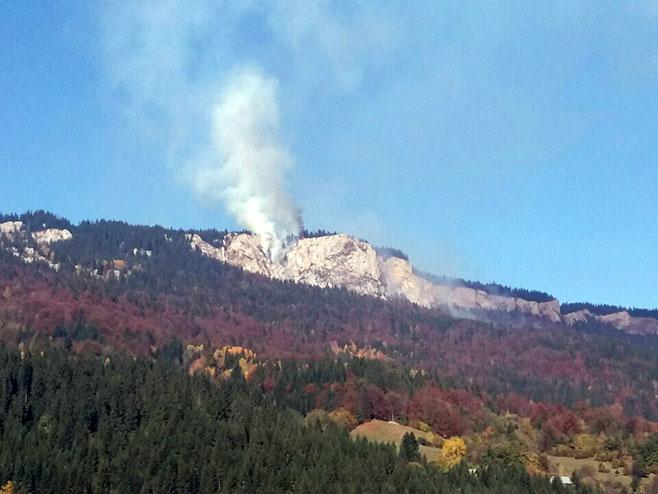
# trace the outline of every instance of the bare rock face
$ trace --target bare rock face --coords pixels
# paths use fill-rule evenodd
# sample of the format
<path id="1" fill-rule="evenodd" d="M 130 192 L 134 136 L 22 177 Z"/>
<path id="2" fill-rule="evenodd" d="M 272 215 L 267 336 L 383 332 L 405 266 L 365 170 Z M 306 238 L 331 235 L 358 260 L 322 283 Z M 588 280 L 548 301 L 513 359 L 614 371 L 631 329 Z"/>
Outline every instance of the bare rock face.
<path id="1" fill-rule="evenodd" d="M 8 248 L 9 252 L 23 261 L 28 264 L 36 262 L 42 262 L 48 264 L 53 270 L 59 270 L 59 264 L 52 262 L 52 253 L 50 247 L 52 243 L 69 240 L 73 237 L 70 231 L 66 229 L 49 229 L 33 232 L 31 236 L 36 246 L 30 244 L 30 238 L 25 231 L 23 222 L 17 221 L 4 222 L 0 224 L 0 239 L 5 237 L 16 244 Z"/>
<path id="2" fill-rule="evenodd" d="M 561 312 L 560 303 L 556 298 L 550 301 L 538 303 L 539 311 L 540 314 L 548 318 L 554 322 L 560 322 L 562 317 Z"/>
<path id="3" fill-rule="evenodd" d="M 600 316 L 597 318 L 602 322 L 609 323 L 616 327 L 625 329 L 631 326 L 633 322 L 633 319 L 627 311 L 622 311 L 616 313 Z"/>
<path id="4" fill-rule="evenodd" d="M 567 324 L 572 325 L 579 322 L 585 322 L 595 316 L 587 309 L 581 310 L 566 314 L 562 317 Z"/>
<path id="5" fill-rule="evenodd" d="M 61 241 L 70 240 L 73 236 L 69 230 L 65 229 L 48 229 L 32 233 L 33 238 L 39 246 L 48 245 L 52 243 Z"/>
<path id="6" fill-rule="evenodd" d="M 223 249 L 216 248 L 206 243 L 201 238 L 189 237 L 194 249 L 200 250 L 203 254 L 241 268 L 247 271 L 282 280 L 286 280 L 323 287 L 344 287 L 362 295 L 383 296 L 384 292 L 380 279 L 379 263 L 375 250 L 368 244 L 345 235 L 336 235 L 324 237 L 300 239 L 290 247 L 279 262 L 273 262 L 262 249 L 258 236 L 247 234 L 230 234 L 225 239 Z"/>
<path id="7" fill-rule="evenodd" d="M 264 275 L 272 278 L 285 279 L 280 273 L 276 272 L 277 266 L 273 263 L 262 249 L 260 240 L 257 235 L 243 234 L 229 234 L 224 241 L 225 258 L 228 263 L 242 268 L 247 271 Z"/>
<path id="8" fill-rule="evenodd" d="M 637 317 L 633 316 L 626 310 L 604 315 L 598 315 L 594 314 L 588 310 L 584 309 L 563 315 L 563 320 L 568 324 L 572 325 L 581 322 L 585 322 L 589 320 L 596 320 L 602 323 L 610 325 L 625 332 L 633 334 L 653 334 L 658 335 L 658 319 L 650 317 Z"/>
<path id="9" fill-rule="evenodd" d="M 198 250 L 204 255 L 208 257 L 212 258 L 221 262 L 225 262 L 225 253 L 223 248 L 218 248 L 207 242 L 198 234 L 187 234 L 186 236 L 190 243 L 193 250 Z"/>
<path id="10" fill-rule="evenodd" d="M 59 264 L 52 262 L 52 256 L 51 245 L 54 243 L 69 240 L 73 238 L 72 233 L 66 229 L 47 229 L 41 231 L 33 232 L 32 237 L 38 246 L 36 250 L 29 247 L 25 248 L 23 257 L 26 262 L 31 262 L 38 261 L 47 263 L 54 270 L 59 270 Z"/>
<path id="11" fill-rule="evenodd" d="M 407 260 L 395 257 L 390 257 L 385 259 L 380 260 L 381 279 L 386 288 L 386 292 L 389 297 L 394 297 L 406 299 L 421 306 L 427 307 L 431 307 L 437 303 L 437 295 L 435 292 L 438 287 L 414 274 L 411 264 Z"/>
<path id="12" fill-rule="evenodd" d="M 14 240 L 17 235 L 19 235 L 23 228 L 23 222 L 19 221 L 11 221 L 7 222 L 0 223 L 0 237 L 3 236 L 7 237 L 10 240 Z"/>
<path id="13" fill-rule="evenodd" d="M 395 296 L 406 299 L 421 306 L 429 307 L 444 306 L 459 315 L 463 315 L 463 310 L 493 310 L 509 312 L 518 312 L 547 318 L 555 323 L 561 320 L 559 301 L 555 300 L 542 303 L 511 297 L 493 295 L 481 290 L 459 286 L 436 285 L 415 274 L 411 265 L 407 260 L 394 257 L 381 260 L 383 280 L 387 296 Z"/>
<path id="14" fill-rule="evenodd" d="M 546 302 L 540 302 L 530 301 L 519 298 L 514 298 L 517 306 L 517 311 L 540 316 L 548 319 L 554 322 L 559 322 L 562 320 L 559 301 L 554 299 Z"/>
<path id="15" fill-rule="evenodd" d="M 457 294 L 453 292 L 453 288 L 446 286 L 433 284 L 414 273 L 411 263 L 407 260 L 395 257 L 380 260 L 383 283 L 385 287 L 387 296 L 401 298 L 424 307 L 430 308 L 442 305 L 450 306 L 454 304 Z M 459 293 L 463 298 L 474 298 L 468 293 Z"/>
<path id="16" fill-rule="evenodd" d="M 367 243 L 343 234 L 322 237 L 301 239 L 292 246 L 285 256 L 282 263 L 275 270 L 278 277 L 298 282 L 324 287 L 344 287 L 362 295 L 385 296 L 385 290 L 382 284 L 380 268 L 378 257 L 373 247 Z"/>
<path id="17" fill-rule="evenodd" d="M 343 234 L 300 239 L 289 248 L 278 262 L 273 262 L 262 249 L 260 240 L 255 234 L 228 234 L 220 248 L 206 242 L 197 234 L 188 235 L 192 249 L 200 251 L 203 255 L 241 268 L 246 271 L 281 280 L 287 280 L 322 287 L 342 287 L 359 294 L 385 298 L 400 298 L 425 307 L 444 307 L 463 317 L 471 310 L 518 312 L 547 318 L 555 323 L 561 320 L 559 301 L 541 303 L 510 297 L 494 295 L 468 287 L 437 285 L 417 275 L 407 259 L 379 256 L 373 247 L 368 243 Z"/>
<path id="18" fill-rule="evenodd" d="M 626 311 L 622 311 L 616 313 L 600 316 L 594 316 L 600 321 L 611 325 L 626 332 L 636 334 L 658 334 L 658 320 L 650 317 L 635 317 L 631 315 Z"/>

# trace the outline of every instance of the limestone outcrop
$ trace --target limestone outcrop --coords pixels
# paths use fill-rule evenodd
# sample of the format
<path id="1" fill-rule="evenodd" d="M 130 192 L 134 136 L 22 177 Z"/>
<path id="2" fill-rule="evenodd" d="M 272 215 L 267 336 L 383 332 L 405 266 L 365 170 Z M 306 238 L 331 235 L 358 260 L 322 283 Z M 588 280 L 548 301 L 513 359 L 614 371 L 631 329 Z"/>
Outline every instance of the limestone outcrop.
<path id="1" fill-rule="evenodd" d="M 73 237 L 70 231 L 66 229 L 45 229 L 47 230 L 38 231 L 31 234 L 33 238 L 39 246 L 48 245 L 53 243 L 62 241 L 69 240 Z"/>
<path id="2" fill-rule="evenodd" d="M 244 233 L 227 235 L 221 247 L 215 246 L 207 242 L 197 234 L 188 235 L 191 247 L 209 257 L 267 277 L 324 287 L 342 287 L 359 294 L 385 298 L 401 298 L 424 307 L 443 307 L 460 314 L 470 310 L 517 312 L 544 318 L 558 323 L 561 319 L 559 302 L 555 300 L 540 303 L 519 298 L 489 294 L 485 291 L 467 287 L 435 284 L 416 274 L 408 260 L 397 257 L 379 255 L 369 243 L 344 234 L 299 239 L 289 247 L 279 262 L 272 262 L 263 250 L 257 236 Z"/>
<path id="3" fill-rule="evenodd" d="M 59 269 L 59 263 L 52 262 L 50 245 L 54 243 L 69 240 L 74 236 L 66 229 L 49 229 L 33 232 L 31 233 L 32 244 L 30 241 L 30 236 L 25 232 L 23 222 L 19 221 L 0 222 L 0 240 L 3 238 L 8 239 L 11 243 L 7 248 L 14 256 L 19 257 L 26 263 L 41 262 L 45 263 L 55 270 Z"/>

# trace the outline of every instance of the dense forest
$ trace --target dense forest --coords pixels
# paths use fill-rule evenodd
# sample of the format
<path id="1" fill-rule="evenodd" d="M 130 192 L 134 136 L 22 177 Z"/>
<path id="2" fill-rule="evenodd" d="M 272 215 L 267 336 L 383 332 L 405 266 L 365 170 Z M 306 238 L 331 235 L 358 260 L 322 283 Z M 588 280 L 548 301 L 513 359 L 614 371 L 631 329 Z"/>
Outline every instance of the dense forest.
<path id="1" fill-rule="evenodd" d="M 343 462 L 358 464 L 358 458 L 380 454 L 381 466 L 362 466 L 365 473 L 377 468 L 382 481 L 371 492 L 403 492 L 404 482 L 419 483 L 408 492 L 435 492 L 437 486 L 465 485 L 463 492 L 506 492 L 483 478 L 509 478 L 513 485 L 531 483 L 538 493 L 552 487 L 535 475 L 555 473 L 554 458 L 590 459 L 613 475 L 614 492 L 624 492 L 620 480 L 639 479 L 658 470 L 655 436 L 658 417 L 655 383 L 658 379 L 658 337 L 626 334 L 594 320 L 566 326 L 515 314 L 491 323 L 454 318 L 439 310 L 429 310 L 407 303 L 359 296 L 342 289 L 327 289 L 267 279 L 215 261 L 192 250 L 186 234 L 197 233 L 216 246 L 228 232 L 220 230 L 186 231 L 108 221 L 81 222 L 78 226 L 45 212 L 0 217 L 0 221 L 21 220 L 28 232 L 50 227 L 71 229 L 74 238 L 39 249 L 28 234 L 13 240 L 0 237 L 0 345 L 26 354 L 26 361 L 5 349 L 6 366 L 17 365 L 15 376 L 27 361 L 36 377 L 39 364 L 58 366 L 50 378 L 54 393 L 68 393 L 74 377 L 57 387 L 57 376 L 83 375 L 96 397 L 107 375 L 127 385 L 117 400 L 137 400 L 141 407 L 162 406 L 141 401 L 171 380 L 184 396 L 168 396 L 176 390 L 161 391 L 173 400 L 197 400 L 183 420 L 200 421 L 193 447 L 191 437 L 180 439 L 200 457 L 224 460 L 212 439 L 219 425 L 209 426 L 208 435 L 200 434 L 207 407 L 214 407 L 216 391 L 225 403 L 239 403 L 266 415 L 221 415 L 232 432 L 269 420 L 291 423 L 282 428 L 287 436 L 267 438 L 270 447 L 287 451 L 284 437 L 310 437 L 336 445 L 335 456 L 326 457 L 334 469 Z M 481 477 L 470 475 L 464 465 L 453 468 L 400 460 L 396 450 L 349 439 L 345 430 L 391 419 L 426 434 L 419 446 L 440 451 L 456 437 L 465 444 L 460 460 L 480 469 Z M 94 448 L 126 448 L 126 458 L 147 456 L 143 443 L 167 424 L 151 424 L 142 431 L 144 413 L 115 411 L 111 417 L 130 440 L 138 436 L 140 444 L 104 444 L 97 432 L 68 431 L 77 456 L 90 454 Z M 32 434 L 49 403 L 19 391 L 19 377 L 5 382 L 6 417 L 27 417 L 15 442 Z M 73 471 L 60 472 L 44 459 L 54 446 L 44 444 L 36 477 L 28 477 L 23 464 L 12 463 L 5 478 L 33 492 L 48 492 L 37 482 L 50 474 L 65 491 Z M 208 485 L 251 493 L 257 484 L 237 485 L 239 473 L 208 469 Z M 109 473 L 88 472 L 87 493 L 111 484 L 110 491 L 134 492 L 111 482 L 120 466 L 107 466 Z M 158 492 L 150 470 L 132 473 L 144 492 Z M 291 452 L 287 458 L 299 469 L 315 450 L 300 438 L 300 459 Z M 25 263 L 11 249 L 31 248 L 48 261 Z M 315 473 L 311 481 L 339 475 L 331 469 Z M 162 449 L 172 448 L 172 466 L 184 451 L 167 443 Z M 156 375 L 168 376 L 163 381 L 139 388 Z M 194 492 L 184 480 L 174 492 Z M 282 469 L 279 458 L 261 468 Z M 601 485 L 589 471 L 577 474 Z M 13 459 L 3 442 L 3 462 Z M 336 479 L 347 493 L 357 488 Z M 306 492 L 300 487 L 291 486 L 289 492 Z"/>
<path id="2" fill-rule="evenodd" d="M 305 285 L 277 282 L 248 274 L 192 252 L 184 238 L 146 229 L 140 237 L 140 226 L 124 236 L 125 225 L 101 222 L 76 229 L 76 240 L 55 245 L 52 251 L 61 264 L 57 273 L 43 264 L 26 265 L 10 254 L 0 254 L 0 314 L 19 331 L 0 334 L 4 341 L 54 335 L 58 328 L 95 326 L 87 343 L 100 349 L 107 346 L 145 357 L 175 337 L 184 342 L 216 347 L 228 344 L 247 347 L 260 354 L 284 357 L 310 357 L 327 352 L 332 341 L 374 350 L 401 363 L 435 373 L 455 387 L 467 387 L 477 393 L 504 394 L 515 393 L 535 400 L 572 406 L 588 401 L 593 407 L 620 402 L 629 416 L 639 415 L 655 421 L 658 411 L 651 387 L 658 368 L 655 336 L 633 337 L 592 323 L 572 328 L 529 327 L 521 329 L 453 319 L 440 312 L 355 295 L 339 289 L 325 290 Z M 80 276 L 77 265 L 89 268 L 95 276 Z M 153 252 L 150 256 L 142 254 L 141 250 Z"/>
<path id="3" fill-rule="evenodd" d="M 166 364 L 115 356 L 104 359 L 49 349 L 36 355 L 0 350 L 0 445 L 0 483 L 11 482 L 14 492 L 163 493 L 257 492 L 416 493 L 462 492 L 467 493 L 558 493 L 567 491 L 560 483 L 529 475 L 520 465 L 490 464 L 472 474 L 463 464 L 446 472 L 424 461 L 413 449 L 397 452 L 395 447 L 351 439 L 338 424 L 305 422 L 301 416 L 276 404 L 256 388 L 245 381 L 238 370 L 218 386 L 205 377 L 192 377 Z M 588 487 L 578 486 L 569 492 L 591 492 Z"/>

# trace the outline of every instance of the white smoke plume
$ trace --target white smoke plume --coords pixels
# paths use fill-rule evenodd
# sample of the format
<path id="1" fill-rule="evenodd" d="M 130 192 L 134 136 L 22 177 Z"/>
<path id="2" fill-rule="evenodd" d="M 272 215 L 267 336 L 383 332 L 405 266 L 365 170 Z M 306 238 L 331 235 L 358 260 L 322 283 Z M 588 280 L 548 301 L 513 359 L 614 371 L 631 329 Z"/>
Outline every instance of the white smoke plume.
<path id="1" fill-rule="evenodd" d="M 279 257 L 290 237 L 297 235 L 302 226 L 299 212 L 285 188 L 285 174 L 295 161 L 282 143 L 277 102 L 277 80 L 253 62 L 277 68 L 295 88 L 287 93 L 312 97 L 316 84 L 330 83 L 344 91 L 356 87 L 363 76 L 362 63 L 390 43 L 391 35 L 386 19 L 393 17 L 379 8 L 356 4 L 340 16 L 338 4 L 325 0 L 222 0 L 107 0 L 101 4 L 102 54 L 112 92 L 143 140 L 160 148 L 170 169 L 204 199 L 221 202 L 239 225 L 260 235 L 264 249 L 274 258 Z M 257 40 L 262 29 L 268 35 L 266 48 L 249 45 L 249 39 Z M 252 29 L 255 18 L 259 27 Z"/>
<path id="2" fill-rule="evenodd" d="M 242 70 L 231 78 L 221 93 L 221 97 L 213 110 L 213 142 L 219 159 L 197 170 L 195 181 L 195 186 L 199 193 L 211 199 L 222 200 L 237 222 L 260 236 L 264 250 L 275 260 L 279 258 L 287 242 L 296 237 L 302 228 L 300 213 L 285 190 L 284 173 L 293 163 L 293 157 L 281 142 L 276 80 L 267 77 L 255 68 Z"/>

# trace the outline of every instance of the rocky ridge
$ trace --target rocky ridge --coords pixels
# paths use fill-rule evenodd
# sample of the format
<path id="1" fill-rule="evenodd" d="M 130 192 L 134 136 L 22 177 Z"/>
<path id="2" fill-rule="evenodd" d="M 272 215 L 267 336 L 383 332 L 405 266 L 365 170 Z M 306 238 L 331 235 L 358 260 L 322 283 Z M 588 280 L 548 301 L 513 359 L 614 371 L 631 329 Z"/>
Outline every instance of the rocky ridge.
<path id="1" fill-rule="evenodd" d="M 540 318 L 555 323 L 563 322 L 570 325 L 593 319 L 630 333 L 643 334 L 658 334 L 658 320 L 650 317 L 634 317 L 625 311 L 598 317 L 586 309 L 562 315 L 559 301 L 555 299 L 543 303 L 516 297 L 498 295 L 469 287 L 435 284 L 416 274 L 409 260 L 398 257 L 381 255 L 367 242 L 342 234 L 300 239 L 289 247 L 285 255 L 279 263 L 272 263 L 261 247 L 257 236 L 243 233 L 227 235 L 221 246 L 215 246 L 205 241 L 197 234 L 189 234 L 188 239 L 192 248 L 211 258 L 239 267 L 247 271 L 280 280 L 287 280 L 322 287 L 342 287 L 359 294 L 391 299 L 400 298 L 427 308 L 442 307 L 457 317 L 475 317 L 476 313 L 495 312 L 516 313 Z"/>
<path id="2" fill-rule="evenodd" d="M 637 334 L 658 334 L 658 320 L 651 317 L 638 317 L 630 315 L 627 310 L 600 316 L 593 316 L 598 320 L 630 333 Z"/>
<path id="3" fill-rule="evenodd" d="M 198 235 L 188 235 L 192 248 L 209 257 L 267 277 L 324 287 L 342 287 L 359 294 L 391 299 L 401 298 L 425 307 L 442 307 L 457 313 L 475 310 L 517 312 L 545 318 L 553 322 L 561 321 L 559 302 L 555 300 L 541 303 L 518 298 L 493 295 L 481 290 L 465 287 L 433 284 L 414 273 L 411 263 L 404 258 L 380 256 L 371 245 L 364 241 L 342 234 L 310 238 L 301 238 L 289 248 L 280 263 L 273 263 L 263 251 L 258 238 L 252 234 L 228 234 L 220 248 L 206 242 Z"/>
<path id="4" fill-rule="evenodd" d="M 241 233 L 227 235 L 221 247 L 216 247 L 206 242 L 197 234 L 188 234 L 192 249 L 212 258 L 241 268 L 246 271 L 276 279 L 292 281 L 322 287 L 344 287 L 358 294 L 384 297 L 386 292 L 381 280 L 380 262 L 374 248 L 368 243 L 343 234 L 333 235 L 328 237 L 302 238 L 290 247 L 279 263 L 272 262 L 262 249 L 259 239 L 254 235 Z"/>
<path id="5" fill-rule="evenodd" d="M 598 316 L 585 309 L 561 315 L 559 300 L 537 302 L 515 297 L 492 294 L 486 291 L 462 286 L 433 283 L 417 274 L 408 260 L 392 255 L 380 254 L 368 243 L 344 234 L 299 239 L 289 247 L 280 262 L 272 262 L 262 248 L 258 236 L 244 233 L 229 233 L 217 246 L 207 242 L 197 233 L 189 233 L 187 238 L 192 249 L 208 257 L 266 277 L 323 287 L 341 287 L 358 294 L 390 299 L 403 299 L 427 308 L 441 307 L 458 317 L 475 317 L 488 311 L 523 314 L 556 323 L 561 322 L 571 325 L 593 320 L 613 326 L 628 333 L 641 334 L 658 334 L 658 319 L 650 317 L 636 317 L 624 311 Z M 28 233 L 22 221 L 8 221 L 0 224 L 0 246 L 27 263 L 41 262 L 56 270 L 60 269 L 51 248 L 53 243 L 71 240 L 74 236 L 69 230 L 50 228 Z M 151 251 L 135 249 L 134 255 L 151 256 Z M 113 264 L 111 272 L 118 278 L 121 269 Z"/>

